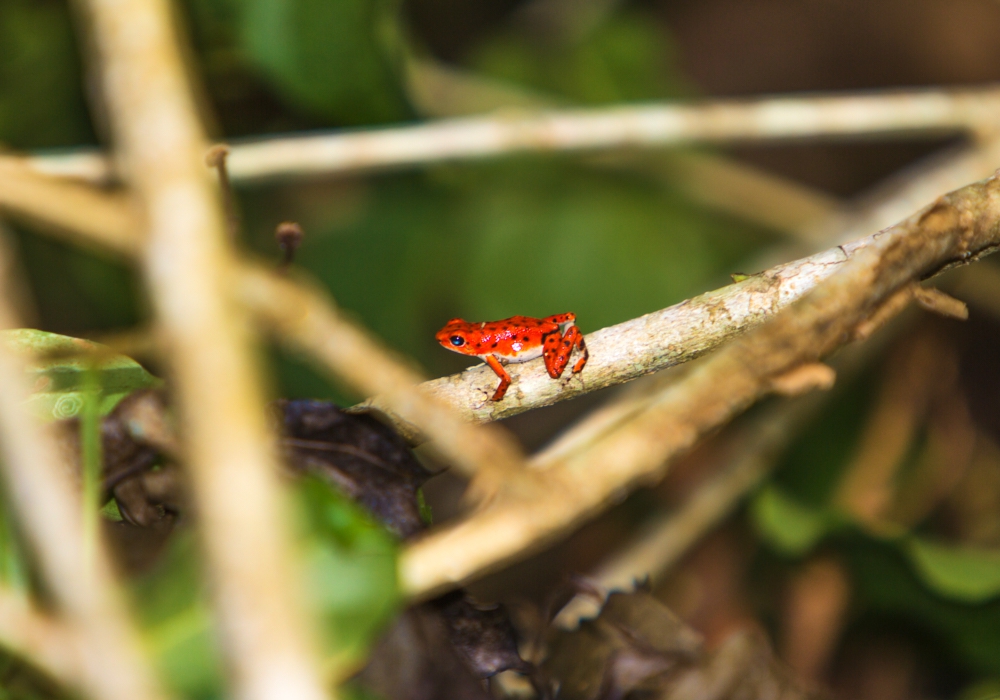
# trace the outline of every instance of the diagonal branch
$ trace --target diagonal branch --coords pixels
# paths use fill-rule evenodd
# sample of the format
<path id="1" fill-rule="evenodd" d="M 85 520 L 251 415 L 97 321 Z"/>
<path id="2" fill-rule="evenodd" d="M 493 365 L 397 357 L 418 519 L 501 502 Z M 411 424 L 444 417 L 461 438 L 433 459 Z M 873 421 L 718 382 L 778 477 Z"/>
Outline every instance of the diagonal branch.
<path id="1" fill-rule="evenodd" d="M 1000 161 L 1000 137 L 992 134 L 969 145 L 938 152 L 888 178 L 849 206 L 830 216 L 806 228 L 803 234 L 808 240 L 829 242 L 848 241 L 882 229 L 904 218 L 944 192 L 955 190 L 967 183 L 982 179 L 995 172 Z"/>
<path id="2" fill-rule="evenodd" d="M 695 359 L 775 315 L 844 267 L 855 253 L 876 243 L 878 234 L 773 268 L 726 287 L 703 294 L 662 310 L 588 334 L 585 339 L 591 355 L 584 372 L 553 382 L 540 362 L 531 362 L 507 368 L 514 382 L 504 401 L 496 403 L 488 400 L 491 371 L 483 366 L 473 367 L 460 374 L 433 380 L 425 385 L 426 389 L 450 403 L 476 421 L 498 420 L 541 406 L 621 383 Z"/>
<path id="3" fill-rule="evenodd" d="M 66 237 L 79 246 L 94 248 L 126 258 L 138 257 L 141 249 L 139 213 L 134 210 L 131 200 L 121 194 L 108 192 L 63 178 L 38 174 L 29 164 L 26 158 L 0 154 L 0 209 L 13 218 L 23 220 L 47 233 Z"/>
<path id="4" fill-rule="evenodd" d="M 899 308 L 895 301 L 913 283 L 952 265 L 969 262 L 1000 247 L 1000 183 L 993 177 L 942 197 L 921 212 L 856 246 L 844 246 L 845 260 L 835 272 L 789 308 L 692 368 L 689 373 L 656 396 L 641 413 L 623 424 L 613 424 L 603 436 L 589 442 L 585 450 L 563 452 L 552 458 L 544 452 L 531 461 L 550 484 L 534 498 L 500 496 L 487 508 L 418 541 L 405 552 L 401 565 L 404 585 L 413 596 L 425 596 L 462 583 L 542 547 L 617 500 L 629 490 L 659 478 L 672 458 L 692 446 L 700 437 L 724 424 L 771 391 L 772 379 L 804 363 L 815 362 L 855 337 L 856 329 L 880 314 L 882 307 Z"/>

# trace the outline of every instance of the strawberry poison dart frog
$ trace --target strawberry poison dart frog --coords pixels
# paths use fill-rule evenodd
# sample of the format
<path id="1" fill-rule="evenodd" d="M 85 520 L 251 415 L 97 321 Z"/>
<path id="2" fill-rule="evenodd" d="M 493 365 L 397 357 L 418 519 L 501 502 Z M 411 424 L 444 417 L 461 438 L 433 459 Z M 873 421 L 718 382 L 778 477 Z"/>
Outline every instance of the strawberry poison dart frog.
<path id="1" fill-rule="evenodd" d="M 564 313 L 541 319 L 523 316 L 515 316 L 494 322 L 468 322 L 458 318 L 450 320 L 436 335 L 438 342 L 449 350 L 483 359 L 500 378 L 500 383 L 492 397 L 492 401 L 501 401 L 512 381 L 503 366 L 508 363 L 521 363 L 543 356 L 548 375 L 555 379 L 560 378 L 575 347 L 583 354 L 573 367 L 572 372 L 577 373 L 583 369 L 589 357 L 583 335 L 575 324 L 575 313 Z"/>

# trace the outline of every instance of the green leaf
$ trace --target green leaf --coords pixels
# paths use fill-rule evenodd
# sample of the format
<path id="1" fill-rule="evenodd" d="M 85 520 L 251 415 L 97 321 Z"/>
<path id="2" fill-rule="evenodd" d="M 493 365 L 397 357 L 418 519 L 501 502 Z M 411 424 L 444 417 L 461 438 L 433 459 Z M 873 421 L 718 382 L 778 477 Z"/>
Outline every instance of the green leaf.
<path id="1" fill-rule="evenodd" d="M 811 549 L 834 525 L 833 519 L 824 511 L 804 506 L 790 498 L 774 486 L 767 486 L 760 491 L 754 499 L 751 506 L 753 519 L 761 535 L 780 551 L 792 555 L 800 555 Z"/>
<path id="2" fill-rule="evenodd" d="M 82 491 L 84 520 L 83 525 L 83 547 L 86 559 L 90 561 L 96 549 L 100 519 L 102 480 L 104 462 L 101 429 L 101 391 L 98 370 L 93 366 L 84 370 L 81 391 L 83 402 L 79 415 L 80 450 L 82 465 L 83 487 Z"/>
<path id="3" fill-rule="evenodd" d="M 905 542 L 903 548 L 921 579 L 930 587 L 944 596 L 971 603 L 986 601 L 1000 594 L 1000 550 L 941 544 L 917 537 L 908 537 Z"/>
<path id="4" fill-rule="evenodd" d="M 412 116 L 401 87 L 403 41 L 398 19 L 399 3 L 394 0 L 244 0 L 241 5 L 241 36 L 244 49 L 284 98 L 301 108 L 348 123 L 366 124 L 398 120 Z"/>
<path id="5" fill-rule="evenodd" d="M 29 371 L 34 391 L 27 405 L 42 418 L 63 419 L 77 416 L 84 406 L 88 387 L 87 372 L 96 372 L 100 394 L 99 415 L 107 415 L 126 396 L 136 390 L 159 386 L 163 383 L 130 358 L 116 354 L 109 348 L 93 342 L 32 329 L 19 329 L 0 332 L 0 340 L 8 349 L 28 357 L 30 361 Z"/>

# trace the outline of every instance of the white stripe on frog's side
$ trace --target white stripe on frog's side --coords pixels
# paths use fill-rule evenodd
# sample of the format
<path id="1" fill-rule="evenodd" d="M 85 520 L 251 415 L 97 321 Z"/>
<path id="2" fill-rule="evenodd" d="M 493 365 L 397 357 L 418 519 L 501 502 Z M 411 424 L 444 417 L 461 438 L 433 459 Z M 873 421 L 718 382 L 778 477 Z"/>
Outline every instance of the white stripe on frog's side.
<path id="1" fill-rule="evenodd" d="M 540 346 L 531 350 L 519 351 L 516 349 L 521 345 L 515 342 L 512 346 L 517 354 L 512 356 L 504 355 L 496 352 L 486 353 L 477 356 L 483 358 L 493 354 L 502 364 L 513 363 L 523 363 L 540 357 L 543 353 L 543 348 Z"/>

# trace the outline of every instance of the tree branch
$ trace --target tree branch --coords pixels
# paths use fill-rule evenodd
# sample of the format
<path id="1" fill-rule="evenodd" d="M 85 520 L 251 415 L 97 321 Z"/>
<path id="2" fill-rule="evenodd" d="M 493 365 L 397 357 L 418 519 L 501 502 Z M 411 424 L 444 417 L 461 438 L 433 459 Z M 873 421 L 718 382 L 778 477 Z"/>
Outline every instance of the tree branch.
<path id="1" fill-rule="evenodd" d="M 584 372 L 555 381 L 550 378 L 541 362 L 535 361 L 507 367 L 514 383 L 502 402 L 489 402 L 492 372 L 486 366 L 475 366 L 462 373 L 430 381 L 424 385 L 425 389 L 451 404 L 471 419 L 482 422 L 501 419 L 535 408 L 611 386 L 697 358 L 736 336 L 758 325 L 793 303 L 844 266 L 855 253 L 876 243 L 880 234 L 875 235 L 773 268 L 726 287 L 697 296 L 665 309 L 588 334 L 585 339 L 591 355 Z M 377 396 L 371 403 L 378 406 Z"/>
<path id="2" fill-rule="evenodd" d="M 134 210 L 131 200 L 118 193 L 106 192 L 93 187 L 56 176 L 38 174 L 23 157 L 0 155 L 0 209 L 12 218 L 22 220 L 50 234 L 68 237 L 74 244 L 127 258 L 137 257 L 141 250 L 139 213 Z"/>
<path id="3" fill-rule="evenodd" d="M 936 153 L 890 177 L 838 212 L 806 228 L 802 235 L 808 240 L 828 243 L 849 241 L 894 224 L 920 208 L 940 195 L 986 177 L 995 172 L 1000 161 L 1000 137 L 991 135 L 970 146 L 964 146 Z"/>
<path id="4" fill-rule="evenodd" d="M 930 137 L 978 130 L 993 123 L 999 99 L 996 86 L 958 90 L 934 89 L 889 93 L 802 96 L 662 104 L 594 109 L 514 111 L 481 117 L 446 119 L 419 125 L 305 136 L 261 139 L 233 144 L 228 162 L 232 179 L 243 182 L 329 173 L 365 171 L 485 158 L 516 152 L 561 152 L 686 144 L 873 135 Z M 106 182 L 110 173 L 108 165 L 99 154 L 80 153 L 32 158 L 31 165 L 43 172 Z"/>
<path id="5" fill-rule="evenodd" d="M 670 459 L 693 445 L 701 436 L 727 422 L 771 390 L 771 379 L 804 363 L 815 362 L 853 338 L 856 329 L 908 285 L 952 265 L 968 262 L 1000 247 L 1000 183 L 992 178 L 946 195 L 907 220 L 856 245 L 844 247 L 845 260 L 813 290 L 768 323 L 740 337 L 698 365 L 654 397 L 638 415 L 622 424 L 613 423 L 603 435 L 587 442 L 586 449 L 562 452 L 552 459 L 544 452 L 530 461 L 548 483 L 531 498 L 501 495 L 486 508 L 411 544 L 400 563 L 404 585 L 411 595 L 422 597 L 452 587 L 541 548 L 637 486 L 660 478 Z"/>

